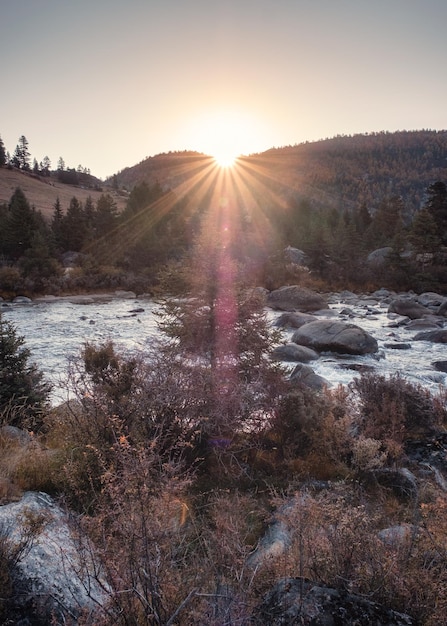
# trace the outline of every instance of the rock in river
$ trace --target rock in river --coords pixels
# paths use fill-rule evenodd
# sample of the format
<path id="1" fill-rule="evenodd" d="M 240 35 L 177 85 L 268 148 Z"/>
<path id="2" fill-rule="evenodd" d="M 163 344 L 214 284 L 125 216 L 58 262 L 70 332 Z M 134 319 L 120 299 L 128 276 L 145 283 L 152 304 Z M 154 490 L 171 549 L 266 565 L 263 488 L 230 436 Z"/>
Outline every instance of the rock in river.
<path id="1" fill-rule="evenodd" d="M 304 312 L 315 311 L 326 308 L 327 304 L 326 299 L 321 295 L 309 289 L 295 285 L 291 286 L 285 286 L 272 291 L 268 294 L 266 304 L 273 309 L 288 311 L 300 311 Z"/>
<path id="2" fill-rule="evenodd" d="M 318 351 L 328 351 L 345 354 L 360 355 L 378 352 L 378 344 L 376 339 L 366 331 L 356 325 L 332 320 L 319 320 L 304 325 L 293 334 L 292 341 L 300 345 L 306 346 Z"/>

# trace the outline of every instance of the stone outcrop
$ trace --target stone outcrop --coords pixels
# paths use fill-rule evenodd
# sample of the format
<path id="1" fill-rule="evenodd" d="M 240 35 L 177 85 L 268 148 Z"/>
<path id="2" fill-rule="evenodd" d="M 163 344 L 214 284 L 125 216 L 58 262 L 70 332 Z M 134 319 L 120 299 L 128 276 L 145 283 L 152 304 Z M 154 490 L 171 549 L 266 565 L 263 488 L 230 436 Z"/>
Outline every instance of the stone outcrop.
<path id="1" fill-rule="evenodd" d="M 356 325 L 338 321 L 328 320 L 320 320 L 304 325 L 293 334 L 292 342 L 309 347 L 319 352 L 326 351 L 334 352 L 343 354 L 360 355 L 368 354 L 377 352 L 378 348 L 378 344 L 375 338 L 366 331 Z"/>
<path id="2" fill-rule="evenodd" d="M 20 557 L 13 573 L 13 592 L 10 601 L 11 613 L 28 617 L 33 613 L 47 623 L 73 623 L 81 613 L 87 615 L 106 601 L 107 595 L 105 582 L 99 579 L 100 566 L 92 560 L 92 552 L 88 548 L 85 537 L 78 537 L 72 530 L 69 518 L 50 496 L 44 493 L 26 492 L 20 501 L 7 504 L 0 507 L 0 528 L 3 535 L 8 540 L 20 545 L 29 534 L 28 526 L 32 525 L 35 530 Z"/>
<path id="3" fill-rule="evenodd" d="M 266 304 L 271 308 L 276 310 L 309 312 L 323 309 L 327 307 L 326 299 L 321 295 L 309 289 L 295 285 L 290 286 L 285 286 L 272 291 L 268 294 Z"/>

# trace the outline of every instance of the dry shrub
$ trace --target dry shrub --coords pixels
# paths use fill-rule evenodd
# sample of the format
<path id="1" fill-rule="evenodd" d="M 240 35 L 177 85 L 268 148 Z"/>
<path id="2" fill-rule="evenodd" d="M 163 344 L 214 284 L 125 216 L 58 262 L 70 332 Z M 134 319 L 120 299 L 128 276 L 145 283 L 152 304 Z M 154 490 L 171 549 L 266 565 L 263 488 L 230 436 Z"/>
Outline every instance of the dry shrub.
<path id="1" fill-rule="evenodd" d="M 347 394 L 341 387 L 332 392 L 317 392 L 305 387 L 299 387 L 283 397 L 267 437 L 275 443 L 282 461 L 287 469 L 309 476 L 325 479 L 338 477 L 347 474 L 347 465 L 352 446 L 351 417 L 348 412 Z"/>
<path id="2" fill-rule="evenodd" d="M 383 510 L 377 509 L 377 504 L 364 502 L 347 487 L 340 486 L 316 495 L 308 489 L 297 493 L 293 501 L 282 498 L 276 500 L 278 511 L 275 517 L 286 525 L 290 532 L 291 544 L 281 557 L 263 563 L 257 577 L 258 591 L 264 592 L 273 580 L 285 577 L 304 577 L 323 585 L 365 596 L 390 608 L 410 615 L 422 626 L 444 625 L 447 608 L 447 570 L 446 566 L 447 548 L 447 499 L 444 493 L 431 502 L 422 504 L 419 511 L 413 511 L 411 523 L 398 524 L 395 539 L 389 541 L 379 536 L 379 531 L 390 526 L 394 527 L 397 520 L 385 520 Z M 401 516 L 407 513 L 401 508 L 393 513 Z M 263 580 L 264 587 L 258 587 Z"/>
<path id="3" fill-rule="evenodd" d="M 95 517 L 85 521 L 89 532 L 95 543 L 111 588 L 111 598 L 108 613 L 102 618 L 105 623 L 128 624 L 166 624 L 194 587 L 194 572 L 187 567 L 188 555 L 197 539 L 190 517 L 189 508 L 185 493 L 190 480 L 183 475 L 181 467 L 174 464 L 163 468 L 163 479 L 160 478 L 160 457 L 154 447 L 133 447 L 123 438 L 115 447 L 116 465 L 102 476 L 103 488 Z"/>
<path id="4" fill-rule="evenodd" d="M 10 436 L 0 435 L 0 499 L 7 500 L 16 496 L 22 491 L 44 491 L 51 494 L 57 491 L 57 476 L 61 469 L 58 455 L 43 445 L 41 438 L 31 433 L 21 432 L 17 429 Z"/>
<path id="5" fill-rule="evenodd" d="M 404 442 L 410 439 L 418 439 L 432 435 L 446 423 L 447 409 L 441 399 L 433 397 L 430 392 L 421 386 L 410 383 L 398 373 L 388 377 L 376 374 L 367 374 L 355 379 L 351 384 L 351 388 L 357 398 L 360 415 L 357 426 L 360 433 L 366 437 L 382 441 L 390 462 L 397 461 L 402 455 Z"/>

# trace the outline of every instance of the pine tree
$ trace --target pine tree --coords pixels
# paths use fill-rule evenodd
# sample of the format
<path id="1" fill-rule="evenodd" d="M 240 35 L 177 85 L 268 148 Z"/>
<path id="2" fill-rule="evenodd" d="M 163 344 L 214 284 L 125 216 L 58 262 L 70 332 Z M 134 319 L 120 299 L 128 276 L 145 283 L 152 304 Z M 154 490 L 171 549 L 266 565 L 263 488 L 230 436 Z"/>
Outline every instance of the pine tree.
<path id="1" fill-rule="evenodd" d="M 12 160 L 13 165 L 23 170 L 28 171 L 31 169 L 30 164 L 30 158 L 29 145 L 28 141 L 23 134 L 19 139 L 19 141 L 16 147 Z"/>
<path id="2" fill-rule="evenodd" d="M 441 237 L 438 228 L 438 226 L 432 213 L 426 208 L 421 209 L 423 210 L 418 211 L 414 218 L 409 235 L 409 239 L 414 248 L 417 253 L 423 254 L 427 253 L 434 254 L 438 251 L 441 244 Z"/>
<path id="3" fill-rule="evenodd" d="M 7 160 L 5 148 L 5 147 L 2 139 L 0 135 L 0 167 L 2 167 L 6 165 L 7 164 Z"/>
<path id="4" fill-rule="evenodd" d="M 18 335 L 14 325 L 10 322 L 4 319 L 0 312 L 0 413 L 8 423 L 21 427 L 30 428 L 34 430 L 40 427 L 42 414 L 47 405 L 50 385 L 43 380 L 43 374 L 38 369 L 36 365 L 30 363 L 30 350 L 24 346 L 24 338 Z"/>
<path id="5" fill-rule="evenodd" d="M 8 217 L 5 230 L 5 245 L 7 253 L 10 257 L 17 260 L 31 245 L 33 231 L 36 229 L 36 214 L 31 208 L 25 195 L 21 189 L 17 188 L 10 200 L 8 213 Z"/>
<path id="6" fill-rule="evenodd" d="M 447 246 L 447 187 L 443 182 L 438 181 L 428 187 L 427 192 L 427 200 L 424 207 L 428 210 L 434 219 L 437 226 L 443 244 Z"/>
<path id="7" fill-rule="evenodd" d="M 215 215 L 203 225 L 202 234 L 196 243 L 189 267 L 185 269 L 184 275 L 190 289 L 187 298 L 180 301 L 171 299 L 165 303 L 161 328 L 172 341 L 168 343 L 163 352 L 167 363 L 172 367 L 175 360 L 179 369 L 172 375 L 186 378 L 182 384 L 197 395 L 192 403 L 198 413 L 198 429 L 205 439 L 222 438 L 229 440 L 250 426 L 251 420 L 256 420 L 256 415 L 273 410 L 283 379 L 281 369 L 271 361 L 269 354 L 278 338 L 270 329 L 260 300 L 248 292 L 245 286 L 243 264 L 238 265 L 232 255 L 230 241 L 232 234 L 222 225 L 216 224 Z"/>

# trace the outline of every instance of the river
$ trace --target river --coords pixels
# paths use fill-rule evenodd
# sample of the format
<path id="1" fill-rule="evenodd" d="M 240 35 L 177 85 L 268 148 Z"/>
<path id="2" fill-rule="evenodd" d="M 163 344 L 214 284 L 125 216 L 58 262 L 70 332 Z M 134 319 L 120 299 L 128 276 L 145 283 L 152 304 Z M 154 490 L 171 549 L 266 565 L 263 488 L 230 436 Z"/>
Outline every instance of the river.
<path id="1" fill-rule="evenodd" d="M 54 385 L 53 398 L 55 402 L 66 398 L 66 377 L 69 358 L 79 354 L 85 341 L 98 343 L 111 340 L 119 347 L 129 350 L 145 351 L 157 333 L 156 303 L 150 299 L 126 298 L 114 298 L 107 301 L 71 301 L 67 299 L 57 299 L 47 302 L 36 302 L 25 304 L 3 304 L 1 311 L 3 316 L 14 324 L 19 334 L 24 337 L 26 346 L 31 350 L 31 358 L 43 372 L 46 378 Z M 316 361 L 309 363 L 314 370 L 332 384 L 347 384 L 360 373 L 351 367 L 372 366 L 378 372 L 387 375 L 399 372 L 413 382 L 419 383 L 435 391 L 447 383 L 447 374 L 437 371 L 431 364 L 435 361 L 447 360 L 447 345 L 412 340 L 416 332 L 408 330 L 403 326 L 394 328 L 384 305 L 352 307 L 353 318 L 346 320 L 362 327 L 376 338 L 379 344 L 379 351 L 376 355 L 356 356 L 340 356 L 324 354 Z M 320 313 L 321 318 L 332 316 L 343 319 L 342 310 L 347 306 L 341 302 L 333 302 L 330 306 L 333 311 Z M 403 350 L 386 347 L 390 343 L 409 343 L 409 349 Z M 269 310 L 267 314 L 273 323 L 279 314 Z M 291 337 L 294 331 L 284 331 L 284 341 Z"/>

